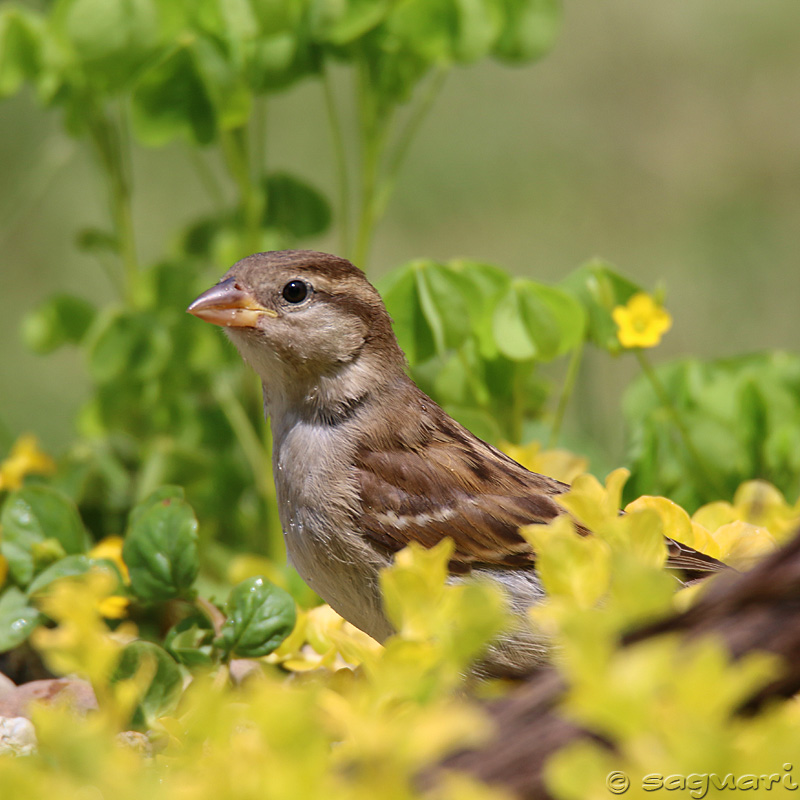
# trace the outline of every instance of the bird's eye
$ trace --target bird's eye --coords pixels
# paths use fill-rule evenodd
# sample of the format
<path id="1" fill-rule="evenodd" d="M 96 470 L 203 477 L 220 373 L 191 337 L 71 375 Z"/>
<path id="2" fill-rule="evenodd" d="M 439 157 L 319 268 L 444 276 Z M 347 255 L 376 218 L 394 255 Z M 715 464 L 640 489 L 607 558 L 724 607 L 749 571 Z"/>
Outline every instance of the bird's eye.
<path id="1" fill-rule="evenodd" d="M 308 286 L 303 280 L 292 280 L 285 285 L 282 292 L 282 296 L 287 302 L 295 304 L 302 302 L 308 296 Z"/>

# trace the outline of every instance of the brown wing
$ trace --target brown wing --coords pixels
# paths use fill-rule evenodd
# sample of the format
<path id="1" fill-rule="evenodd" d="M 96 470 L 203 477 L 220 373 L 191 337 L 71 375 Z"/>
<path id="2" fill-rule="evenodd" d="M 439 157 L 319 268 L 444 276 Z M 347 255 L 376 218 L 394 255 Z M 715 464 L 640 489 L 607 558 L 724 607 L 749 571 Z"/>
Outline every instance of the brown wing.
<path id="1" fill-rule="evenodd" d="M 357 470 L 364 510 L 358 526 L 374 541 L 392 551 L 401 549 L 413 540 L 429 548 L 445 537 L 451 537 L 456 545 L 450 568 L 455 572 L 464 572 L 477 565 L 512 567 L 534 566 L 534 554 L 518 531 L 520 526 L 537 522 L 548 522 L 562 512 L 551 497 L 568 488 L 555 481 L 531 473 L 488 448 L 476 458 L 469 450 L 433 445 L 421 453 L 412 451 L 364 452 L 358 459 Z M 490 462 L 493 469 L 502 468 L 501 479 L 489 481 L 484 474 Z"/>
<path id="2" fill-rule="evenodd" d="M 429 548 L 447 536 L 454 540 L 455 550 L 450 565 L 451 571 L 458 574 L 470 571 L 473 567 L 522 568 L 535 566 L 535 555 L 518 530 L 523 525 L 548 522 L 565 511 L 552 499 L 570 488 L 564 483 L 529 471 L 495 448 L 474 436 L 426 399 L 426 413 L 436 415 L 431 424 L 412 436 L 392 436 L 393 448 L 362 445 L 356 457 L 356 473 L 363 509 L 358 525 L 373 542 L 395 553 L 413 540 Z M 714 571 L 723 567 L 718 561 L 668 539 L 669 555 L 666 565 L 688 571 L 688 578 L 698 577 L 693 573 Z"/>

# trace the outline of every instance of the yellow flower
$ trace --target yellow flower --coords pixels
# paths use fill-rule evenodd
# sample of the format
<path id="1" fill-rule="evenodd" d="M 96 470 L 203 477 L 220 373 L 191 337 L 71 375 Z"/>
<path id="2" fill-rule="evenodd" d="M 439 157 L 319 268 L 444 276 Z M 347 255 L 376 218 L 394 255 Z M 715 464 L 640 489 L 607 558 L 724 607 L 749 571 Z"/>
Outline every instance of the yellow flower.
<path id="1" fill-rule="evenodd" d="M 55 463 L 52 458 L 40 450 L 35 436 L 28 434 L 19 437 L 13 446 L 9 455 L 0 465 L 0 490 L 14 490 L 21 487 L 25 476 L 32 473 L 41 474 L 49 474 L 55 471 Z"/>
<path id="2" fill-rule="evenodd" d="M 108 536 L 96 544 L 88 553 L 89 557 L 93 559 L 105 559 L 114 563 L 117 566 L 126 584 L 130 582 L 128 569 L 122 557 L 123 538 L 119 536 Z"/>
<path id="3" fill-rule="evenodd" d="M 662 337 L 670 328 L 672 324 L 672 319 L 669 313 L 661 306 L 657 304 L 651 296 L 642 292 L 633 295 L 625 306 L 618 306 L 612 310 L 612 316 L 618 327 L 617 335 L 620 342 L 625 348 L 646 348 L 653 347 L 659 344 Z"/>
<path id="4" fill-rule="evenodd" d="M 588 460 L 563 449 L 549 449 L 543 450 L 540 443 L 535 441 L 523 446 L 516 445 L 506 442 L 501 443 L 501 449 L 513 459 L 531 471 L 546 475 L 570 484 L 577 476 L 586 472 L 588 468 Z"/>
<path id="5" fill-rule="evenodd" d="M 120 619 L 125 617 L 130 603 L 130 599 L 117 595 L 111 595 L 98 601 L 97 608 L 102 617 L 109 619 Z"/>

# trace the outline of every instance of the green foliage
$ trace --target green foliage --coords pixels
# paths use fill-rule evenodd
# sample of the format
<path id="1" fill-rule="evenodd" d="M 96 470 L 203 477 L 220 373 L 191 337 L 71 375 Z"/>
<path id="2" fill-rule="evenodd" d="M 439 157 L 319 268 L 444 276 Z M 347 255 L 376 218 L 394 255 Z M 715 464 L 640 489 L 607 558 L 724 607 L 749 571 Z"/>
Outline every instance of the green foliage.
<path id="1" fill-rule="evenodd" d="M 121 644 L 136 631 L 126 621 L 114 634 L 93 610 L 110 589 L 105 575 L 95 572 L 58 582 L 41 606 L 57 627 L 38 630 L 32 641 L 51 668 L 88 677 L 99 700 L 99 709 L 84 716 L 58 704 L 34 709 L 38 751 L 27 758 L 0 758 L 0 782 L 10 793 L 37 796 L 70 793 L 91 784 L 104 794 L 123 784 L 130 796 L 205 798 L 273 797 L 338 798 L 367 797 L 496 800 L 506 795 L 461 776 L 447 776 L 433 794 L 419 786 L 419 776 L 446 754 L 479 744 L 492 730 L 475 698 L 463 690 L 466 671 L 509 621 L 503 596 L 483 581 L 451 584 L 446 580 L 453 544 L 447 539 L 429 550 L 417 545 L 400 552 L 381 580 L 386 609 L 397 631 L 382 648 L 343 624 L 315 625 L 310 613 L 285 644 L 295 655 L 294 663 L 267 657 L 242 687 L 231 686 L 220 660 L 193 661 L 191 679 L 168 653 L 145 640 Z M 618 638 L 641 621 L 671 613 L 676 603 L 673 578 L 663 571 L 663 535 L 684 536 L 686 525 L 670 505 L 650 498 L 619 516 L 618 505 L 626 475 L 621 469 L 609 476 L 605 486 L 586 474 L 561 498 L 564 507 L 594 535 L 580 535 L 567 517 L 523 530 L 535 548 L 548 600 L 530 611 L 533 624 L 553 642 L 566 695 L 556 710 L 597 735 L 558 750 L 544 768 L 548 789 L 558 799 L 607 797 L 609 773 L 623 770 L 635 785 L 652 774 L 769 774 L 780 768 L 798 744 L 796 705 L 790 698 L 755 716 L 735 716 L 736 709 L 750 694 L 774 679 L 774 660 L 757 653 L 733 662 L 720 642 L 702 639 L 683 644 L 672 636 L 621 649 Z M 263 638 L 286 622 L 290 605 L 259 577 L 236 586 L 228 602 L 229 619 L 221 627 L 227 653 L 256 643 L 251 634 L 263 625 Z M 764 491 L 757 497 L 743 487 L 739 514 L 758 512 L 776 534 L 786 535 L 791 526 Z M 168 649 L 186 654 L 189 641 L 208 640 L 209 626 L 188 615 L 168 639 Z M 302 672 L 301 653 L 330 649 L 308 680 L 287 680 L 281 672 L 265 668 L 265 660 Z M 138 751 L 113 744 L 132 726 L 147 731 L 151 746 Z M 136 510 L 134 524 L 165 500 L 180 499 L 167 487 Z M 14 596 L 0 604 L 0 617 L 24 600 Z"/>
<path id="2" fill-rule="evenodd" d="M 295 602 L 289 594 L 262 577 L 258 576 L 242 582 L 233 588 L 226 605 L 228 617 L 215 643 L 227 657 L 257 658 L 271 653 L 292 631 L 296 623 Z"/>
<path id="3" fill-rule="evenodd" d="M 0 514 L 2 522 L 2 556 L 8 568 L 8 580 L 0 597 L 0 653 L 22 644 L 48 617 L 40 610 L 63 581 L 78 580 L 101 572 L 109 582 L 105 596 L 98 599 L 98 612 L 114 620 L 128 615 L 130 603 L 136 615 L 175 658 L 154 643 L 134 651 L 157 654 L 158 692 L 167 691 L 163 684 L 172 680 L 169 664 L 178 661 L 191 666 L 216 664 L 233 656 L 249 658 L 271 654 L 291 632 L 296 622 L 293 597 L 264 578 L 251 579 L 235 587 L 228 602 L 229 621 L 208 599 L 198 597 L 197 582 L 200 566 L 196 520 L 180 486 L 163 486 L 132 508 L 125 540 L 111 537 L 90 550 L 89 538 L 74 504 L 57 490 L 41 485 L 33 485 L 7 495 Z M 164 637 L 159 631 L 165 614 L 180 619 Z M 126 678 L 137 669 L 139 654 L 134 662 L 120 665 L 121 675 Z M 221 632 L 218 641 L 212 642 L 212 622 L 219 622 Z M 152 718 L 153 708 L 142 708 L 148 720 Z"/>
<path id="4" fill-rule="evenodd" d="M 58 481 L 91 523 L 121 527 L 131 507 L 162 483 L 181 483 L 211 538 L 222 534 L 230 545 L 277 556 L 281 543 L 269 463 L 262 451 L 270 446 L 257 388 L 215 330 L 204 330 L 181 311 L 225 266 L 253 251 L 280 248 L 326 232 L 334 219 L 330 201 L 304 179 L 266 164 L 261 140 L 267 96 L 307 77 L 322 81 L 331 104 L 330 69 L 333 63 L 350 66 L 362 158 L 352 171 L 342 148 L 337 146 L 341 201 L 337 219 L 344 249 L 355 237 L 354 258 L 363 265 L 373 231 L 386 206 L 402 159 L 438 84 L 432 78 L 426 94 L 416 92 L 430 75 L 443 76 L 451 66 L 491 56 L 523 62 L 541 57 L 552 42 L 561 15 L 557 2 L 443 1 L 437 3 L 305 0 L 282 3 L 249 0 L 175 4 L 166 0 L 64 0 L 42 11 L 7 6 L 0 13 L 0 94 L 11 94 L 30 81 L 44 106 L 62 110 L 66 132 L 85 141 L 96 157 L 110 197 L 110 229 L 82 231 L 77 246 L 99 259 L 120 289 L 120 304 L 97 310 L 81 298 L 55 296 L 26 318 L 23 335 L 31 348 L 44 354 L 66 344 L 82 348 L 94 389 L 78 423 L 83 440 L 69 455 Z M 175 256 L 148 266 L 139 263 L 130 209 L 135 186 L 129 151 L 132 137 L 149 147 L 180 140 L 198 153 L 195 161 L 215 203 L 213 211 L 188 225 Z M 235 198 L 231 201 L 200 149 L 217 149 Z M 359 216 L 352 230 L 348 209 L 349 185 L 358 185 Z M 448 348 L 467 330 L 464 317 L 454 330 L 452 314 L 445 328 Z M 334 143 L 342 139 L 342 121 L 334 103 L 330 107 Z M 502 362 L 489 368 L 511 377 L 513 365 Z M 409 119 L 399 119 L 399 106 L 413 101 Z M 441 290 L 435 278 L 430 300 Z"/>
<path id="5" fill-rule="evenodd" d="M 264 558 L 234 578 L 232 553 L 282 554 L 260 389 L 218 331 L 189 318 L 183 310 L 227 265 L 256 250 L 294 246 L 337 225 L 343 253 L 363 267 L 411 140 L 450 68 L 488 58 L 515 64 L 537 60 L 551 48 L 562 17 L 558 0 L 201 0 L 60 0 L 39 11 L 7 4 L 0 9 L 0 97 L 31 85 L 43 106 L 60 110 L 66 132 L 84 143 L 96 159 L 109 199 L 109 228 L 81 231 L 75 244 L 101 263 L 120 292 L 116 303 L 100 310 L 81 298 L 57 294 L 28 316 L 22 333 L 29 347 L 44 354 L 67 344 L 81 349 L 93 388 L 78 421 L 79 439 L 55 468 L 28 443 L 1 463 L 0 653 L 29 643 L 56 675 L 82 674 L 92 682 L 101 710 L 83 720 L 62 707 L 35 711 L 40 753 L 29 760 L 0 760 L 0 784 L 10 796 L 57 797 L 95 786 L 103 794 L 172 798 L 298 797 L 417 797 L 416 776 L 441 755 L 476 741 L 488 731 L 482 716 L 460 692 L 465 672 L 508 621 L 502 597 L 483 583 L 445 583 L 450 544 L 405 550 L 382 578 L 385 607 L 398 632 L 381 649 L 324 607 L 297 612 L 292 596 L 299 579 Z M 665 534 L 743 567 L 788 535 L 800 515 L 793 498 L 800 489 L 800 363 L 795 356 L 772 354 L 716 362 L 680 361 L 655 371 L 637 345 L 643 376 L 629 391 L 624 409 L 632 434 L 630 494 L 665 493 L 691 509 L 708 502 L 692 516 L 664 498 L 643 497 L 618 516 L 624 472 L 613 473 L 605 489 L 591 476 L 580 477 L 562 503 L 595 536 L 578 536 L 567 519 L 528 531 L 549 598 L 534 620 L 557 644 L 570 717 L 619 742 L 618 758 L 634 769 L 729 769 L 749 758 L 761 771 L 796 728 L 785 706 L 760 720 L 728 721 L 736 702 L 770 672 L 759 659 L 732 665 L 713 643 L 687 652 L 673 642 L 619 651 L 619 633 L 672 607 L 673 582 L 662 570 Z M 641 290 L 604 261 L 589 261 L 555 287 L 512 277 L 498 264 L 418 259 L 389 272 L 379 284 L 416 381 L 448 411 L 486 439 L 520 443 L 535 430 L 555 443 L 587 343 L 615 357 L 624 351 L 614 314 Z M 153 148 L 177 142 L 192 155 L 213 207 L 176 236 L 171 257 L 140 264 L 132 218 L 131 141 Z M 307 180 L 267 161 L 263 140 L 269 97 L 305 79 L 320 82 L 328 107 L 339 185 L 335 205 Z M 609 755 L 591 743 L 562 752 L 551 765 L 550 786 L 559 798 L 605 796 Z M 159 741 L 166 754 L 147 760 L 112 745 L 115 735 L 133 725 Z M 440 789 L 441 797 L 489 799 L 495 792 L 456 780 Z M 230 687 L 229 663 L 249 658 L 254 681 L 243 690 Z M 315 681 L 286 680 L 284 671 L 314 672 Z M 345 147 L 343 131 L 353 128 L 359 147 Z"/>
<path id="6" fill-rule="evenodd" d="M 5 652 L 23 643 L 41 621 L 41 615 L 37 608 L 33 607 L 24 593 L 16 587 L 8 587 L 0 597 L 0 652 Z"/>
<path id="7" fill-rule="evenodd" d="M 0 521 L 4 530 L 0 550 L 8 562 L 10 572 L 15 581 L 24 587 L 29 583 L 37 569 L 67 555 L 83 551 L 88 545 L 88 535 L 73 503 L 58 491 L 46 486 L 30 486 L 22 489 L 8 496 L 3 506 Z"/>
<path id="8" fill-rule="evenodd" d="M 183 675 L 177 664 L 164 649 L 152 643 L 144 641 L 133 641 L 123 649 L 116 667 L 109 680 L 112 685 L 119 682 L 134 679 L 143 669 L 150 673 L 149 678 L 140 694 L 135 710 L 129 723 L 134 728 L 152 727 L 158 718 L 174 710 L 182 693 L 183 683 Z"/>
<path id="9" fill-rule="evenodd" d="M 705 362 L 692 358 L 677 360 L 658 369 L 658 379 L 687 428 L 700 457 L 700 462 L 692 461 L 676 432 L 675 426 L 650 382 L 641 377 L 630 387 L 625 397 L 624 412 L 631 432 L 632 494 L 652 493 L 666 495 L 690 509 L 720 497 L 730 497 L 737 486 L 747 478 L 760 478 L 772 483 L 789 497 L 796 497 L 800 492 L 800 360 L 795 354 L 772 352 Z"/>
<path id="10" fill-rule="evenodd" d="M 526 423 L 541 418 L 545 412 L 544 402 L 550 392 L 538 372 L 539 365 L 582 348 L 584 342 L 586 314 L 579 295 L 528 280 L 514 280 L 498 266 L 465 260 L 442 263 L 418 260 L 392 271 L 378 283 L 395 325 L 399 339 L 418 382 L 452 414 L 487 439 L 520 442 Z"/>
<path id="11" fill-rule="evenodd" d="M 145 603 L 158 602 L 187 597 L 199 571 L 199 555 L 197 545 L 197 523 L 192 510 L 180 497 L 164 496 L 162 491 L 155 496 L 151 496 L 132 513 L 131 525 L 125 538 L 122 556 L 130 572 L 131 587 L 136 596 Z"/>

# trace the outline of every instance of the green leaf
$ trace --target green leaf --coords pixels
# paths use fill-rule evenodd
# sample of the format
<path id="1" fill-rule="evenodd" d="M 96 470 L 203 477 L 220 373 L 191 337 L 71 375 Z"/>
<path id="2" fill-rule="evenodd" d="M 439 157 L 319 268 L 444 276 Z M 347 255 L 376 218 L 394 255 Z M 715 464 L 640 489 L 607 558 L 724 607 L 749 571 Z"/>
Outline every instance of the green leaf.
<path id="1" fill-rule="evenodd" d="M 387 35 L 398 43 L 394 47 L 412 52 L 429 64 L 438 63 L 445 63 L 453 59 L 454 44 L 458 27 L 457 12 L 455 5 L 449 0 L 405 0 L 394 6 L 386 22 Z"/>
<path id="2" fill-rule="evenodd" d="M 633 294 L 642 290 L 637 285 L 615 271 L 611 265 L 601 260 L 593 260 L 583 265 L 569 275 L 561 282 L 560 287 L 569 293 L 579 301 L 586 311 L 588 320 L 587 333 L 589 340 L 595 345 L 612 353 L 620 353 L 621 347 L 617 335 L 617 326 L 611 315 L 614 308 L 625 304 Z"/>
<path id="3" fill-rule="evenodd" d="M 287 173 L 273 173 L 266 178 L 265 187 L 267 198 L 266 208 L 262 223 L 265 228 L 275 228 L 292 239 L 300 239 L 320 234 L 327 230 L 331 221 L 331 209 L 325 197 L 311 185 Z"/>
<path id="4" fill-rule="evenodd" d="M 154 0 L 64 0 L 57 7 L 53 17 L 56 29 L 69 40 L 89 82 L 104 91 L 116 91 L 130 84 L 143 64 L 154 54 L 160 38 L 158 14 Z"/>
<path id="5" fill-rule="evenodd" d="M 482 58 L 489 53 L 502 29 L 504 18 L 498 3 L 494 0 L 454 0 L 456 11 L 456 38 L 454 44 L 454 55 L 459 62 L 470 63 Z"/>
<path id="6" fill-rule="evenodd" d="M 180 668 L 173 658 L 162 648 L 153 643 L 144 641 L 134 641 L 126 646 L 121 655 L 120 660 L 111 679 L 112 684 L 133 678 L 142 667 L 153 670 L 153 675 L 136 708 L 131 723 L 136 728 L 144 729 L 151 726 L 160 717 L 174 710 L 182 692 L 183 678 Z"/>
<path id="7" fill-rule="evenodd" d="M 458 260 L 445 264 L 429 260 L 415 260 L 391 272 L 379 282 L 378 287 L 395 324 L 395 330 L 400 344 L 412 365 L 424 362 L 435 354 L 441 356 L 448 350 L 460 347 L 487 315 L 497 293 L 510 283 L 510 278 L 501 270 L 490 265 L 462 260 Z"/>
<path id="8" fill-rule="evenodd" d="M 561 26 L 562 12 L 562 0 L 501 0 L 505 15 L 505 24 L 494 49 L 494 54 L 501 60 L 513 63 L 531 61 L 542 57 L 551 49 Z"/>
<path id="9" fill-rule="evenodd" d="M 227 603 L 227 619 L 215 643 L 226 655 L 247 658 L 257 658 L 272 653 L 292 631 L 296 622 L 295 602 L 289 594 L 262 577 L 258 576 L 243 581 L 232 590 Z"/>
<path id="10" fill-rule="evenodd" d="M 166 485 L 160 487 L 152 492 L 143 500 L 132 508 L 129 515 L 128 524 L 129 529 L 136 524 L 143 514 L 160 505 L 163 505 L 165 501 L 171 501 L 173 500 L 181 502 L 185 500 L 185 493 L 183 487 L 175 485 Z"/>
<path id="11" fill-rule="evenodd" d="M 36 78 L 41 68 L 41 57 L 40 52 L 43 22 L 38 15 L 26 9 L 9 6 L 0 9 L 0 98 L 16 93 L 24 81 Z"/>
<path id="12" fill-rule="evenodd" d="M 526 280 L 516 280 L 495 307 L 493 318 L 493 331 L 498 350 L 507 358 L 517 361 L 534 359 L 548 361 L 574 348 L 582 341 L 585 324 L 585 316 L 578 302 L 561 290 Z"/>
<path id="13" fill-rule="evenodd" d="M 448 266 L 429 261 L 418 261 L 416 265 L 415 273 L 418 298 L 424 316 L 430 328 L 438 355 L 443 355 L 446 349 L 457 347 L 468 337 L 471 329 L 471 310 L 476 308 L 479 301 L 477 297 L 468 297 L 473 285 Z"/>
<path id="14" fill-rule="evenodd" d="M 111 384 L 125 377 L 151 378 L 161 373 L 168 365 L 172 352 L 172 344 L 163 325 L 149 312 L 116 311 L 100 320 L 91 333 L 88 348 L 89 368 L 93 378 L 100 384 Z"/>
<path id="15" fill-rule="evenodd" d="M 54 581 L 64 577 L 71 577 L 84 574 L 91 568 L 93 561 L 87 555 L 79 554 L 64 557 L 52 564 L 37 575 L 27 588 L 28 596 L 33 595 L 45 588 Z"/>
<path id="16" fill-rule="evenodd" d="M 23 321 L 22 336 L 27 346 L 35 352 L 44 354 L 52 351 L 65 344 L 77 344 L 81 342 L 96 316 L 96 310 L 91 304 L 80 298 L 62 294 L 53 296 L 37 309 L 26 316 Z"/>
<path id="17" fill-rule="evenodd" d="M 24 488 L 10 494 L 5 501 L 0 518 L 3 534 L 0 544 L 0 551 L 8 559 L 10 572 L 16 582 L 24 586 L 33 578 L 35 566 L 35 548 L 52 539 L 68 554 L 82 553 L 89 547 L 89 538 L 74 503 L 59 491 L 43 485 L 37 485 Z"/>
<path id="18" fill-rule="evenodd" d="M 315 0 L 311 5 L 311 35 L 314 41 L 325 42 L 339 46 L 348 44 L 361 37 L 382 22 L 388 12 L 390 4 L 387 0 L 354 0 L 344 3 L 339 0 Z"/>
<path id="19" fill-rule="evenodd" d="M 19 588 L 11 586 L 7 588 L 0 596 L 0 653 L 13 649 L 27 639 L 33 629 L 39 625 L 43 618 L 39 611 L 28 604 L 28 598 Z"/>
<path id="20" fill-rule="evenodd" d="M 412 365 L 425 361 L 435 353 L 434 339 L 421 307 L 417 291 L 417 280 L 413 262 L 386 274 L 378 283 L 378 289 L 394 322 L 394 330 L 401 348 Z"/>
<path id="21" fill-rule="evenodd" d="M 306 71 L 298 61 L 298 40 L 292 32 L 283 32 L 268 38 L 251 41 L 246 44 L 246 74 L 249 87 L 257 94 L 284 88 L 304 75 Z"/>
<path id="22" fill-rule="evenodd" d="M 798 441 L 796 432 L 800 427 L 800 356 L 784 353 L 760 353 L 734 358 L 713 360 L 685 359 L 659 366 L 657 376 L 682 420 L 701 463 L 687 452 L 683 438 L 677 435 L 673 420 L 644 376 L 634 381 L 625 393 L 623 409 L 631 441 L 630 457 L 633 468 L 629 497 L 644 494 L 660 494 L 671 498 L 691 511 L 701 504 L 729 497 L 742 481 L 758 477 L 771 482 L 790 499 L 795 498 L 800 484 L 800 462 L 794 450 L 788 458 L 786 448 Z"/>
<path id="23" fill-rule="evenodd" d="M 218 133 L 218 122 L 210 91 L 198 64 L 196 52 L 190 44 L 182 44 L 163 60 L 145 72 L 134 89 L 132 100 L 132 121 L 134 131 L 142 143 L 152 146 L 161 146 L 177 138 L 182 138 L 195 145 L 205 145 L 214 141 Z"/>
<path id="24" fill-rule="evenodd" d="M 214 632 L 207 620 L 198 615 L 185 618 L 170 629 L 165 638 L 164 647 L 178 662 L 191 668 L 213 665 L 213 644 Z"/>
<path id="25" fill-rule="evenodd" d="M 257 20 L 261 32 L 268 36 L 284 32 L 297 30 L 301 23 L 303 15 L 308 5 L 307 0 L 250 0 L 249 4 Z"/>
<path id="26" fill-rule="evenodd" d="M 80 231 L 76 237 L 76 247 L 85 252 L 96 254 L 104 254 L 111 253 L 117 255 L 120 250 L 120 245 L 118 237 L 114 234 L 98 228 L 87 228 Z"/>
<path id="27" fill-rule="evenodd" d="M 145 603 L 160 602 L 180 597 L 189 597 L 199 570 L 199 558 L 197 542 L 197 523 L 191 507 L 184 501 L 174 496 L 169 495 L 146 500 L 143 509 L 134 515 L 125 538 L 122 555 L 130 574 L 131 586 L 135 594 Z"/>

